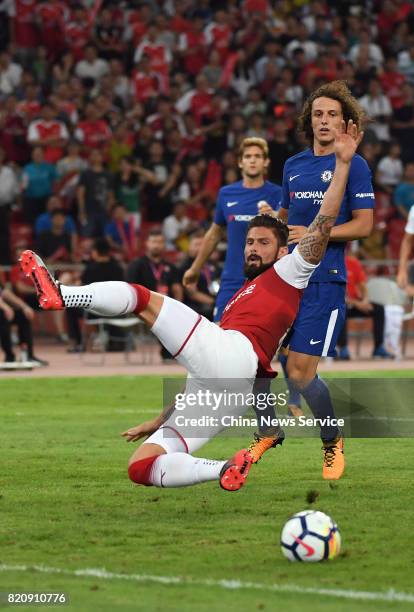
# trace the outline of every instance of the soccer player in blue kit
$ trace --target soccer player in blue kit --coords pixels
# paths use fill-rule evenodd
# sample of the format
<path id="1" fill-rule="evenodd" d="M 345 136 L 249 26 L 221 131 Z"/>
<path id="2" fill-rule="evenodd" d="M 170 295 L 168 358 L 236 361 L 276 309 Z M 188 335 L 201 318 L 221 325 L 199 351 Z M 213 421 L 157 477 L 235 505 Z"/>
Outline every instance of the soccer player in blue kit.
<path id="1" fill-rule="evenodd" d="M 319 268 L 312 277 L 303 295 L 297 317 L 283 344 L 289 347 L 288 357 L 281 358 L 291 388 L 298 399 L 300 391 L 316 418 L 335 417 L 328 387 L 317 375 L 317 368 L 321 357 L 334 356 L 338 336 L 344 323 L 346 310 L 345 303 L 346 273 L 344 257 L 345 245 L 347 241 L 370 236 L 373 224 L 373 208 L 375 202 L 370 170 L 365 160 L 357 154 L 352 160 L 346 191 L 335 226 L 332 230 L 326 253 Z M 363 111 L 343 81 L 335 81 L 321 86 L 313 92 L 305 102 L 298 126 L 311 143 L 311 147 L 287 160 L 284 167 L 282 204 L 277 216 L 289 225 L 289 246 L 293 249 L 317 214 L 335 169 L 334 141 L 334 130 L 339 128 L 342 120 L 352 119 L 360 130 L 364 116 Z M 326 426 L 321 428 L 321 436 L 323 443 L 323 479 L 339 479 L 344 471 L 343 439 L 337 427 Z M 261 448 L 263 452 L 273 444 L 270 437 L 262 439 Z M 291 395 L 290 404 L 295 402 Z"/>
<path id="2" fill-rule="evenodd" d="M 227 249 L 220 287 L 216 300 L 214 315 L 214 319 L 217 323 L 221 318 L 224 308 L 232 296 L 238 291 L 245 281 L 244 270 L 244 250 L 248 224 L 251 219 L 257 215 L 261 204 L 266 205 L 275 211 L 279 209 L 281 200 L 281 187 L 264 179 L 270 162 L 267 142 L 261 138 L 252 137 L 243 139 L 239 151 L 239 166 L 242 176 L 241 180 L 221 188 L 218 195 L 213 223 L 205 235 L 198 255 L 192 265 L 185 273 L 183 277 L 184 287 L 197 283 L 202 267 L 223 237 L 225 228 L 227 231 Z"/>

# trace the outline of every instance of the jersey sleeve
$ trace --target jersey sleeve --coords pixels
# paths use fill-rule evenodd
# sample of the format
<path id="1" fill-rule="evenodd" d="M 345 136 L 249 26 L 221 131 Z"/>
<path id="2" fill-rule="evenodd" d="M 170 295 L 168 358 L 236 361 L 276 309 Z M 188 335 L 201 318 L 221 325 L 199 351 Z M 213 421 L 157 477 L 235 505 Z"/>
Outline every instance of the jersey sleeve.
<path id="1" fill-rule="evenodd" d="M 410 209 L 406 226 L 405 227 L 405 231 L 407 234 L 414 235 L 414 207 L 413 205 Z"/>
<path id="2" fill-rule="evenodd" d="M 361 156 L 355 156 L 352 161 L 347 187 L 347 193 L 351 210 L 364 209 L 370 209 L 374 208 L 375 202 L 375 197 L 371 177 L 371 172 L 367 163 Z"/>
<path id="3" fill-rule="evenodd" d="M 274 264 L 274 268 L 277 274 L 287 283 L 299 289 L 303 289 L 307 287 L 310 277 L 319 264 L 310 264 L 301 256 L 297 247 L 295 247 L 291 254 L 285 256 L 280 259 Z"/>
<path id="4" fill-rule="evenodd" d="M 221 226 L 225 226 L 226 224 L 226 220 L 223 209 L 223 198 L 221 190 L 220 190 L 218 195 L 214 216 L 214 223 Z"/>
<path id="5" fill-rule="evenodd" d="M 288 180 L 288 174 L 287 165 L 285 162 L 283 173 L 282 187 L 281 202 L 281 208 L 288 209 L 289 209 L 290 201 L 289 187 Z"/>

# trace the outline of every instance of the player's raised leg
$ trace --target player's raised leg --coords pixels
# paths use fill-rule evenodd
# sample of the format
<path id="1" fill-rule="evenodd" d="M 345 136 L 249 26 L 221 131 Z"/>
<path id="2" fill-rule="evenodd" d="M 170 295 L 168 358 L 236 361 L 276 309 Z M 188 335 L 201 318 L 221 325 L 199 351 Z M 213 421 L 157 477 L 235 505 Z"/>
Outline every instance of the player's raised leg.
<path id="1" fill-rule="evenodd" d="M 104 316 L 119 316 L 134 312 L 149 326 L 157 337 L 172 354 L 186 362 L 188 350 L 187 344 L 202 319 L 199 315 L 183 304 L 172 299 L 150 291 L 142 286 L 119 281 L 110 281 L 81 286 L 65 286 L 56 282 L 39 256 L 31 251 L 24 251 L 21 258 L 21 266 L 24 273 L 31 277 L 37 290 L 39 303 L 43 309 L 56 310 L 67 308 L 84 308 L 89 311 Z M 217 461 L 194 457 L 188 453 L 188 448 L 184 439 L 176 430 L 172 429 L 172 436 L 166 438 L 158 424 L 163 421 L 160 414 L 161 421 L 155 420 L 144 433 L 155 433 L 133 455 L 130 461 L 128 472 L 131 479 L 138 484 L 151 485 L 162 487 L 181 487 L 219 479 L 222 487 L 228 490 L 238 490 L 245 482 L 251 463 L 251 457 L 247 450 L 239 451 L 230 461 Z M 124 433 L 128 440 L 137 439 L 145 429 L 140 426 Z M 217 327 L 206 321 L 217 331 Z"/>

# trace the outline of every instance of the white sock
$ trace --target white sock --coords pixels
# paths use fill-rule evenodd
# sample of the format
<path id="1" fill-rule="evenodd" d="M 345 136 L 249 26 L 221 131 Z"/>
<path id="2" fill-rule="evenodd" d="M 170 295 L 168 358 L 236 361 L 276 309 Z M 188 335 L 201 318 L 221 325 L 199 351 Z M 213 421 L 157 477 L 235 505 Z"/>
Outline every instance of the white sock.
<path id="1" fill-rule="evenodd" d="M 174 487 L 182 487 L 219 479 L 219 475 L 222 467 L 226 462 L 194 457 L 186 453 L 177 452 L 159 456 L 153 464 L 150 477 L 150 482 L 157 487 L 173 488 Z"/>
<path id="2" fill-rule="evenodd" d="M 72 286 L 60 285 L 60 290 L 65 306 L 71 308 L 84 308 L 96 314 L 104 316 L 118 316 L 133 312 L 137 305 L 137 293 L 128 283 L 120 281 L 105 281 L 82 286 Z"/>

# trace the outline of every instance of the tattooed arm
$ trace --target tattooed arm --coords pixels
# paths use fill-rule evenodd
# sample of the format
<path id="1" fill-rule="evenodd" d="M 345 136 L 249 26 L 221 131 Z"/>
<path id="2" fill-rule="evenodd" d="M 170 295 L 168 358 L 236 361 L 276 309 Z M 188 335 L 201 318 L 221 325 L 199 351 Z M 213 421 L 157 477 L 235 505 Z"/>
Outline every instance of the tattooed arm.
<path id="1" fill-rule="evenodd" d="M 326 192 L 319 212 L 298 244 L 298 250 L 303 259 L 309 263 L 316 265 L 322 260 L 329 240 L 331 230 L 334 225 L 339 211 L 346 187 L 352 158 L 364 134 L 358 131 L 357 126 L 350 120 L 346 129 L 343 121 L 342 132 L 336 132 L 334 150 L 336 157 L 335 171 L 329 187 Z"/>

